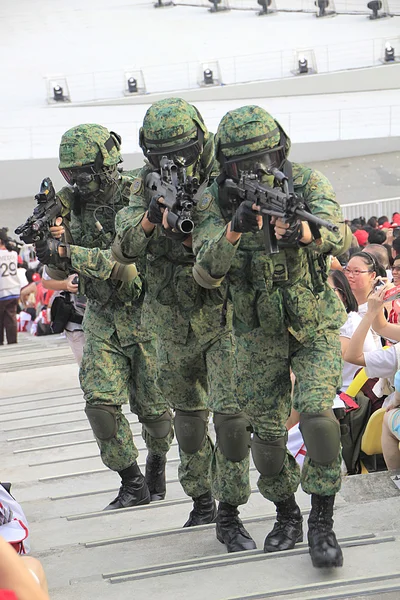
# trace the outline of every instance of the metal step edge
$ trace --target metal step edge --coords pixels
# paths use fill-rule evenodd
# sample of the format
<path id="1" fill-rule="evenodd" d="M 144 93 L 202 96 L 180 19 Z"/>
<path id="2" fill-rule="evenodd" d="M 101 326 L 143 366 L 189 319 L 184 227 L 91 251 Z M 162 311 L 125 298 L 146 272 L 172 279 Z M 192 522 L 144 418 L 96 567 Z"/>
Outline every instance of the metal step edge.
<path id="1" fill-rule="evenodd" d="M 138 540 L 156 538 L 171 535 L 191 535 L 197 532 L 210 529 L 215 527 L 215 523 L 209 523 L 211 524 L 200 525 L 193 527 L 189 527 L 185 528 L 181 527 L 142 533 L 133 535 L 123 536 L 117 538 L 113 538 L 83 542 L 83 545 L 88 548 L 111 545 L 120 543 L 133 542 Z M 244 518 L 241 521 L 246 524 L 251 523 L 257 523 L 276 519 L 275 511 L 274 513 L 250 517 Z M 155 503 L 151 503 L 150 506 L 160 506 L 164 504 L 166 500 Z M 309 514 L 309 510 L 303 510 L 301 512 L 303 516 L 307 516 Z M 184 504 L 183 500 L 177 502 Z M 187 502 L 191 502 L 190 498 Z M 369 536 L 374 534 L 366 534 Z M 135 509 L 140 509 L 140 506 Z"/>
<path id="2" fill-rule="evenodd" d="M 296 600 L 334 600 L 342 598 L 346 600 L 351 597 L 357 597 L 400 590 L 400 581 L 396 584 L 390 584 L 378 586 L 374 588 L 369 587 L 365 590 L 360 589 L 359 585 L 387 579 L 396 579 L 400 578 L 400 573 L 388 573 L 388 574 L 362 578 L 364 577 L 345 580 L 338 580 L 326 582 L 318 582 L 292 588 L 262 592 L 258 592 L 249 595 L 226 598 L 223 600 L 263 600 L 269 598 L 276 598 L 282 595 L 291 595 L 296 594 Z M 332 588 L 353 586 L 358 585 L 356 590 L 341 591 L 333 592 L 329 591 L 325 594 L 313 594 L 308 596 L 299 598 L 299 594 L 314 590 L 322 590 L 327 587 Z"/>
<path id="3" fill-rule="evenodd" d="M 288 556 L 288 552 L 296 555 L 304 550 L 308 550 L 308 546 L 306 543 L 296 544 L 296 548 L 292 551 L 285 551 L 267 554 L 260 550 L 256 549 L 227 554 L 221 556 L 221 554 L 204 557 L 198 557 L 181 561 L 159 564 L 148 567 L 101 574 L 104 579 L 109 579 L 122 578 L 130 575 L 141 576 L 139 575 L 155 572 L 165 574 L 169 569 L 173 572 L 178 569 L 192 566 L 197 567 L 203 564 L 216 563 L 220 562 L 232 564 L 243 562 L 242 558 L 249 561 L 251 557 L 257 557 L 257 559 L 273 557 L 277 555 L 282 556 Z M 365 542 L 378 539 L 374 534 L 366 534 L 359 536 L 350 536 L 338 539 L 341 544 L 359 542 Z"/>
<path id="4" fill-rule="evenodd" d="M 95 453 L 97 454 L 75 457 L 55 460 L 53 461 L 47 461 L 36 463 L 29 463 L 28 466 L 30 467 L 34 467 L 50 465 L 64 463 L 72 462 L 78 460 L 92 459 L 96 458 L 100 458 L 100 453 Z M 147 446 L 139 446 L 141 447 L 136 446 L 138 451 L 143 451 L 147 449 Z M 171 444 L 170 448 L 176 447 L 179 445 L 175 442 Z M 94 438 L 92 442 L 95 442 Z"/>
<path id="5" fill-rule="evenodd" d="M 202 570 L 234 565 L 265 560 L 273 560 L 306 554 L 310 553 L 307 544 L 302 547 L 296 548 L 280 552 L 266 553 L 260 551 L 256 554 L 249 555 L 248 551 L 242 552 L 243 556 L 230 558 L 231 557 L 225 558 L 220 556 L 216 559 L 200 562 L 196 566 L 196 570 L 200 569 Z M 108 579 L 110 583 L 124 583 L 129 581 L 189 572 L 193 570 L 193 564 L 186 566 L 169 568 L 165 568 L 149 572 L 145 571 L 140 573 L 130 575 L 113 577 Z M 392 535 L 371 540 L 357 540 L 346 542 L 339 540 L 343 548 L 355 546 L 373 545 L 395 541 L 395 539 Z M 274 590 L 269 596 L 275 598 L 280 594 L 288 593 L 280 590 Z M 400 578 L 400 571 L 395 575 Z"/>

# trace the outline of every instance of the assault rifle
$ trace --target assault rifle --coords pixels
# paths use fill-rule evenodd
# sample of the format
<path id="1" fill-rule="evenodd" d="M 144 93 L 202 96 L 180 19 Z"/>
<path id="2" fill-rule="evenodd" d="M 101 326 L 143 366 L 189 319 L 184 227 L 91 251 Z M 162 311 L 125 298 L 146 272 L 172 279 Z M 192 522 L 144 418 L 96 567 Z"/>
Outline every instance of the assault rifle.
<path id="1" fill-rule="evenodd" d="M 278 242 L 275 235 L 274 226 L 270 221 L 270 217 L 274 216 L 289 222 L 299 220 L 308 222 L 315 240 L 319 240 L 321 236 L 318 228 L 323 227 L 336 233 L 339 229 L 337 225 L 313 215 L 302 197 L 292 192 L 289 192 L 288 179 L 286 175 L 277 169 L 272 169 L 271 174 L 283 186 L 271 188 L 260 182 L 255 174 L 251 173 L 242 174 L 238 184 L 229 179 L 225 181 L 228 194 L 241 200 L 248 200 L 261 207 L 260 211 L 263 216 L 263 226 L 266 254 L 273 254 L 279 252 Z"/>
<path id="2" fill-rule="evenodd" d="M 187 177 L 185 168 L 178 168 L 173 161 L 163 156 L 160 162 L 160 173 L 154 172 L 149 174 L 146 179 L 146 187 L 153 192 L 153 194 L 164 198 L 162 205 L 168 209 L 167 222 L 171 228 L 182 233 L 189 234 L 193 231 L 194 225 L 191 215 L 195 202 L 194 197 L 198 190 L 198 181 L 196 177 Z"/>
<path id="3" fill-rule="evenodd" d="M 50 178 L 46 178 L 42 181 L 39 193 L 35 195 L 35 199 L 38 205 L 34 208 L 33 213 L 26 221 L 15 230 L 15 234 L 19 235 L 25 243 L 33 243 L 39 240 L 43 239 L 49 235 L 49 229 L 55 218 L 61 216 L 62 212 L 62 205 L 55 192 L 52 182 Z"/>

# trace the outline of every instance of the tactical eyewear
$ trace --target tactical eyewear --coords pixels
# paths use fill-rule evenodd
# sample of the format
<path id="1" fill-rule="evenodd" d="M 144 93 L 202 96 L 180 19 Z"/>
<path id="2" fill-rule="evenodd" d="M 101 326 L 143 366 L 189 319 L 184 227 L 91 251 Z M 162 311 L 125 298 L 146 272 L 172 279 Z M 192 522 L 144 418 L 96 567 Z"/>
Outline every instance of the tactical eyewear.
<path id="1" fill-rule="evenodd" d="M 156 148 L 146 149 L 145 156 L 156 169 L 160 169 L 160 161 L 163 156 L 167 156 L 168 159 L 173 161 L 176 166 L 186 168 L 197 162 L 203 151 L 203 135 L 200 134 L 198 138 L 189 140 L 187 143 L 168 147 L 163 146 Z"/>
<path id="2" fill-rule="evenodd" d="M 270 150 L 257 151 L 240 156 L 229 158 L 225 158 L 223 165 L 224 170 L 227 176 L 235 180 L 239 180 L 242 172 L 258 174 L 260 172 L 266 174 L 270 174 L 273 168 L 279 169 L 285 158 L 284 146 L 278 146 Z"/>
<path id="3" fill-rule="evenodd" d="M 67 182 L 71 186 L 75 184 L 78 178 L 82 176 L 92 176 L 96 174 L 95 170 L 94 165 L 87 165 L 83 167 L 78 167 L 67 169 L 60 169 L 61 174 Z"/>

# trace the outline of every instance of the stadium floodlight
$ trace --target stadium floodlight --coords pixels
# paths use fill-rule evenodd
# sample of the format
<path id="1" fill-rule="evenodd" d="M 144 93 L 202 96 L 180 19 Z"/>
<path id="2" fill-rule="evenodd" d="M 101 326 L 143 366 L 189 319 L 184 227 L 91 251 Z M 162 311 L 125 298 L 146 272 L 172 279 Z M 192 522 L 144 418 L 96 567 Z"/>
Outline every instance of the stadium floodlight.
<path id="1" fill-rule="evenodd" d="M 208 68 L 204 70 L 203 76 L 204 84 L 207 85 L 214 85 L 214 80 L 213 71 L 210 69 Z"/>
<path id="2" fill-rule="evenodd" d="M 384 58 L 384 62 L 395 62 L 395 50 L 393 46 L 388 42 L 385 46 Z"/>
<path id="3" fill-rule="evenodd" d="M 334 0 L 315 0 L 315 2 L 314 3 L 318 10 L 317 17 L 322 17 L 333 16 L 337 13 L 336 12 L 334 4 Z"/>
<path id="4" fill-rule="evenodd" d="M 207 62 L 199 63 L 196 82 L 200 87 L 204 87 L 219 86 L 223 85 L 222 80 L 221 72 L 218 60 L 208 60 Z"/>
<path id="5" fill-rule="evenodd" d="M 59 102 L 64 102 L 65 100 L 64 92 L 62 87 L 60 85 L 56 84 L 53 88 L 53 97 L 54 101 Z"/>
<path id="6" fill-rule="evenodd" d="M 299 57 L 298 64 L 298 72 L 301 74 L 308 73 L 309 69 L 308 67 L 308 63 L 307 59 L 303 56 L 301 57 Z"/>
<path id="7" fill-rule="evenodd" d="M 144 79 L 143 74 L 141 70 L 136 70 L 133 68 L 129 68 L 124 71 L 124 83 L 123 94 L 126 96 L 131 96 L 135 95 L 146 94 L 146 88 Z"/>
<path id="8" fill-rule="evenodd" d="M 383 2 L 380 0 L 372 0 L 367 3 L 367 7 L 372 11 L 372 14 L 368 16 L 372 20 L 388 16 L 388 14 L 383 5 Z M 383 8 L 383 12 L 378 12 L 382 10 Z"/>
<path id="9" fill-rule="evenodd" d="M 53 105 L 55 104 L 60 105 L 71 102 L 69 88 L 66 77 L 61 74 L 56 74 L 51 76 L 45 76 L 47 95 L 47 102 Z"/>
<path id="10" fill-rule="evenodd" d="M 229 10 L 229 7 L 226 2 L 223 4 L 222 5 L 221 0 L 209 0 L 210 3 L 214 5 L 208 10 L 211 12 L 220 12 L 224 11 Z"/>
<path id="11" fill-rule="evenodd" d="M 130 93 L 137 93 L 138 91 L 137 80 L 133 77 L 129 77 L 127 81 L 128 91 Z"/>

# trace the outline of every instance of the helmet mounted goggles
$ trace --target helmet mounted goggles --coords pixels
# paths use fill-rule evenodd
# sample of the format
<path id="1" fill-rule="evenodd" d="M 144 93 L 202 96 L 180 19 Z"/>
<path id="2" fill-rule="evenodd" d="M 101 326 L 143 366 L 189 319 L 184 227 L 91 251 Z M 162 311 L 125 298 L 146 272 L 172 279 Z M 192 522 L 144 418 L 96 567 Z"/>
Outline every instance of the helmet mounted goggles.
<path id="1" fill-rule="evenodd" d="M 143 149 L 145 156 L 154 168 L 160 169 L 160 162 L 163 156 L 167 156 L 168 159 L 173 161 L 176 166 L 186 168 L 194 164 L 199 158 L 203 151 L 204 132 L 199 128 L 196 128 L 197 136 L 184 143 L 177 144 L 170 146 L 165 146 L 166 140 L 150 140 L 145 138 L 145 143 L 154 145 L 150 148 L 144 145 Z M 186 133 L 176 137 L 188 137 Z"/>

